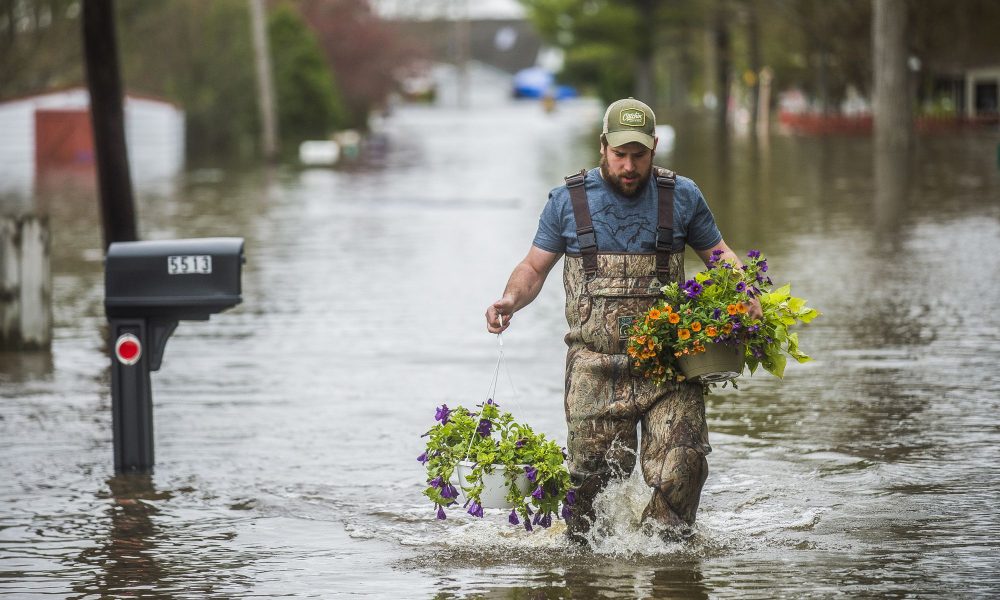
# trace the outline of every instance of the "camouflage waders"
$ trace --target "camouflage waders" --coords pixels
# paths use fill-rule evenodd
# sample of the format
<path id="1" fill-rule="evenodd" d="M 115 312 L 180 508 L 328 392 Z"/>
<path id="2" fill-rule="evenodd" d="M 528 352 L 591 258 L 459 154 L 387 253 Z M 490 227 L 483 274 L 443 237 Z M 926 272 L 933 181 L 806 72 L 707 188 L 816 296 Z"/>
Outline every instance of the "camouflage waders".
<path id="1" fill-rule="evenodd" d="M 580 542 L 594 521 L 593 500 L 615 473 L 627 476 L 635 467 L 637 442 L 636 425 L 641 419 L 642 443 L 639 455 L 645 481 L 654 491 L 641 520 L 680 530 L 693 525 L 708 467 L 705 456 L 712 450 L 708 442 L 702 386 L 690 383 L 658 385 L 632 372 L 630 359 L 625 351 L 630 323 L 654 303 L 663 284 L 683 280 L 683 253 L 671 253 L 674 173 L 657 168 L 658 203 L 657 252 L 648 254 L 598 253 L 581 174 L 567 178 L 578 230 L 581 254 L 565 256 L 564 279 L 568 327 L 565 408 L 568 427 L 568 461 L 577 499 L 568 527 L 570 537 Z"/>

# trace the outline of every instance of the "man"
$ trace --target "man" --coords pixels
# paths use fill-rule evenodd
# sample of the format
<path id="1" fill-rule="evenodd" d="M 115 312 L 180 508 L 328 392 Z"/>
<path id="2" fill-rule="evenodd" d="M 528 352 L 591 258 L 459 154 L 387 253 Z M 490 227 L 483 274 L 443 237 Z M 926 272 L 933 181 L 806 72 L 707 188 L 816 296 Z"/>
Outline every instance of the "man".
<path id="1" fill-rule="evenodd" d="M 639 455 L 645 481 L 654 490 L 643 515 L 644 525 L 666 537 L 689 536 L 708 470 L 705 456 L 712 450 L 708 442 L 702 385 L 691 383 L 656 385 L 632 372 L 629 357 L 625 354 L 627 333 L 633 319 L 656 301 L 660 287 L 672 281 L 684 281 L 683 252 L 686 242 L 706 264 L 716 251 L 736 265 L 740 262 L 724 241 L 701 192 L 691 180 L 653 166 L 656 145 L 655 116 L 647 105 L 630 97 L 611 104 L 604 114 L 599 167 L 567 178 L 567 184 L 551 191 L 528 255 L 513 270 L 502 297 L 486 309 L 487 330 L 497 334 L 507 328 L 514 313 L 534 301 L 554 263 L 565 254 L 564 281 L 568 325 L 565 407 L 568 430 L 568 465 L 577 493 L 567 532 L 575 541 L 585 541 L 594 519 L 593 500 L 615 473 L 628 475 L 636 465 L 637 423 L 642 422 L 642 444 Z M 750 311 L 760 317 L 759 302 Z"/>

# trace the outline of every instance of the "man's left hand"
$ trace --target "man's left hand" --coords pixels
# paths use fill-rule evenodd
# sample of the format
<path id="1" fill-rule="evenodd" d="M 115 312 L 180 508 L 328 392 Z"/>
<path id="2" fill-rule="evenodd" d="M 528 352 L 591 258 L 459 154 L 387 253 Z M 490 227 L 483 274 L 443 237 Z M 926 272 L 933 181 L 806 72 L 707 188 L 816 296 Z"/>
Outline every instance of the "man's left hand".
<path id="1" fill-rule="evenodd" d="M 762 307 L 758 298 L 754 298 L 747 304 L 748 308 L 748 314 L 754 319 L 762 319 L 763 317 Z"/>

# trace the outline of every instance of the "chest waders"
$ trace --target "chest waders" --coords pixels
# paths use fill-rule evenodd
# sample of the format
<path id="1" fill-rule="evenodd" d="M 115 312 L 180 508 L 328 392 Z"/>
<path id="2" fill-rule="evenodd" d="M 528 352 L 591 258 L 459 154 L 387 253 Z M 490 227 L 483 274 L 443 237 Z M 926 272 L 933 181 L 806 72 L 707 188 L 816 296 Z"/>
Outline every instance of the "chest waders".
<path id="1" fill-rule="evenodd" d="M 580 254 L 565 256 L 564 282 L 569 330 L 565 338 L 568 346 L 565 389 L 565 409 L 568 428 L 568 463 L 577 498 L 568 526 L 570 538 L 583 542 L 594 521 L 593 500 L 613 476 L 627 477 L 635 467 L 637 444 L 636 425 L 641 421 L 642 431 L 639 457 L 645 482 L 653 489 L 652 497 L 643 514 L 642 522 L 657 525 L 660 531 L 688 530 L 693 523 L 708 470 L 706 456 L 711 450 L 708 439 L 702 386 L 690 383 L 657 385 L 632 371 L 632 362 L 626 353 L 628 330 L 633 320 L 646 311 L 660 296 L 659 288 L 672 281 L 683 282 L 683 252 L 672 253 L 674 173 L 656 167 L 655 174 L 658 192 L 658 217 L 655 253 L 603 253 L 598 250 L 584 184 L 584 172 L 566 178 L 577 226 Z"/>

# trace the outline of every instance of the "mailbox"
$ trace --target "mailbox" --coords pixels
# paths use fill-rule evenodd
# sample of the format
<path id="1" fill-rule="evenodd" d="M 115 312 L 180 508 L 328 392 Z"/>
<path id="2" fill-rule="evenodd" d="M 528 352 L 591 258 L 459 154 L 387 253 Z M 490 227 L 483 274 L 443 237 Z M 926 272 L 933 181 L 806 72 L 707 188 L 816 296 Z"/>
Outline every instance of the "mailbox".
<path id="1" fill-rule="evenodd" d="M 150 372 L 159 370 L 167 341 L 181 320 L 206 320 L 212 315 L 242 302 L 241 273 L 244 259 L 242 238 L 206 238 L 178 240 L 119 242 L 110 245 L 105 261 L 105 308 L 110 326 L 112 410 L 113 414 L 115 470 L 150 470 L 153 465 L 153 428 Z"/>
<path id="2" fill-rule="evenodd" d="M 198 239 L 112 243 L 106 256 L 105 302 L 106 312 L 109 317 L 164 317 L 182 320 L 205 320 L 211 315 L 241 303 L 241 268 L 244 261 L 242 238 L 206 238 Z"/>

